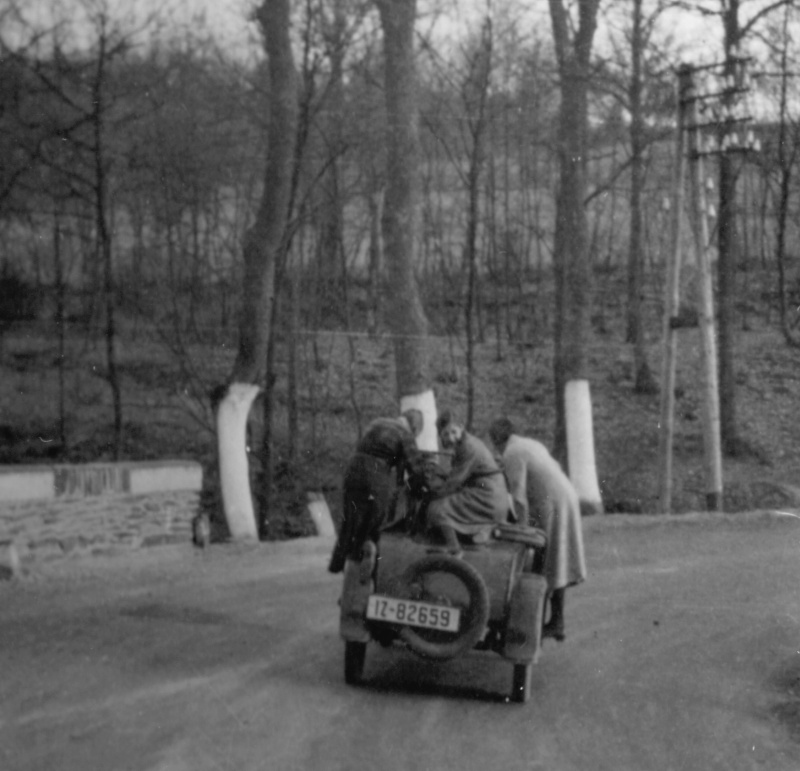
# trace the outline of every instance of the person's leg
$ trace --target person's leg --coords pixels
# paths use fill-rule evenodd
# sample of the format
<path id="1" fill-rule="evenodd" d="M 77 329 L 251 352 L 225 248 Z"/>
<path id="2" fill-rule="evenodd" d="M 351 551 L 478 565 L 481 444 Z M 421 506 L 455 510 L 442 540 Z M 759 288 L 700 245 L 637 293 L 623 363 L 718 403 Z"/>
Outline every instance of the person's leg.
<path id="1" fill-rule="evenodd" d="M 394 470 L 390 469 L 381 473 L 374 473 L 370 479 L 370 495 L 371 509 L 365 525 L 364 541 L 370 540 L 377 543 L 383 530 L 393 522 L 394 512 L 397 502 L 398 489 Z"/>
<path id="2" fill-rule="evenodd" d="M 347 555 L 348 549 L 353 538 L 357 517 L 356 501 L 352 492 L 346 484 L 343 497 L 342 520 L 334 549 L 328 567 L 329 572 L 336 574 L 343 571 Z"/>
<path id="3" fill-rule="evenodd" d="M 550 637 L 560 641 L 565 640 L 564 608 L 565 588 L 553 589 L 550 598 L 550 617 L 547 623 L 543 626 L 542 633 L 542 637 Z"/>
<path id="4" fill-rule="evenodd" d="M 354 561 L 360 561 L 362 557 L 362 551 L 365 544 L 371 537 L 375 524 L 380 518 L 379 508 L 375 497 L 371 490 L 362 490 L 358 498 L 356 506 L 357 510 L 356 523 L 353 530 L 353 536 L 347 548 L 347 558 Z"/>
<path id="5" fill-rule="evenodd" d="M 438 526 L 444 540 L 446 553 L 455 556 L 460 556 L 463 554 L 460 543 L 458 539 L 456 530 L 451 526 L 447 524 L 442 524 Z"/>
<path id="6" fill-rule="evenodd" d="M 361 484 L 352 497 L 355 521 L 352 538 L 346 548 L 347 559 L 360 563 L 362 583 L 368 581 L 374 570 L 377 557 L 377 546 L 381 530 L 389 515 L 389 508 L 393 500 L 395 485 L 393 473 L 385 462 L 374 459 L 367 459 Z"/>
<path id="7" fill-rule="evenodd" d="M 358 454 L 354 460 L 348 472 L 345 483 L 346 490 L 345 499 L 346 510 L 345 519 L 349 526 L 348 537 L 342 545 L 346 559 L 357 561 L 362 560 L 362 550 L 368 539 L 377 542 L 379 530 L 385 516 L 386 503 L 391 491 L 388 463 L 378 459 Z"/>
<path id="8" fill-rule="evenodd" d="M 461 556 L 463 552 L 456 532 L 447 516 L 441 508 L 441 503 L 442 499 L 436 499 L 429 504 L 427 515 L 427 520 L 428 530 L 441 536 L 444 542 L 443 549 L 436 547 L 436 551 L 443 551 L 454 556 Z"/>

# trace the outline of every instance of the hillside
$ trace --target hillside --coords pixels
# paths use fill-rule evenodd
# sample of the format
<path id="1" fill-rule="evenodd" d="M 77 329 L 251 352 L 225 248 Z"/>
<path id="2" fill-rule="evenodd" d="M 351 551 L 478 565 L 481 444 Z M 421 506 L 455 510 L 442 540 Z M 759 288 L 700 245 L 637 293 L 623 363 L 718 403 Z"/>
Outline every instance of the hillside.
<path id="1" fill-rule="evenodd" d="M 276 482 L 281 511 L 271 516 L 275 538 L 301 534 L 306 524 L 293 520 L 305 489 L 324 489 L 336 516 L 343 465 L 361 427 L 371 418 L 394 411 L 394 357 L 390 338 L 321 331 L 305 335 L 299 349 L 300 460 L 293 466 L 286 460 L 286 379 L 281 373 L 276 384 Z M 0 463 L 81 462 L 110 459 L 111 417 L 109 389 L 103 378 L 103 342 L 77 333 L 68 339 L 64 384 L 66 447 L 59 446 L 59 356 L 56 338 L 44 325 L 13 328 L 4 336 L 0 366 Z M 732 512 L 778 506 L 800 506 L 800 433 L 796 414 L 800 396 L 800 351 L 791 348 L 755 314 L 738 337 L 737 415 L 747 452 L 724 460 L 725 510 Z M 129 332 L 121 347 L 127 458 L 185 457 L 201 460 L 207 470 L 210 503 L 214 501 L 215 451 L 207 392 L 229 372 L 235 347 L 225 341 L 191 349 L 192 372 L 140 326 L 138 333 Z M 649 513 L 656 511 L 659 467 L 658 449 L 659 397 L 633 394 L 632 351 L 622 341 L 621 325 L 613 315 L 596 328 L 587 349 L 593 402 L 597 465 L 606 510 Z M 484 436 L 491 418 L 506 413 L 523 431 L 553 443 L 552 344 L 532 339 L 511 345 L 496 341 L 491 328 L 477 350 L 475 433 Z M 677 388 L 674 472 L 675 512 L 703 510 L 706 492 L 701 427 L 699 340 L 696 330 L 681 331 Z M 450 407 L 465 415 L 465 358 L 462 343 L 453 337 L 430 337 L 435 385 L 439 408 Z M 660 342 L 655 338 L 650 345 L 650 361 L 656 375 L 660 368 Z M 253 415 L 253 466 L 256 473 L 259 413 Z M 286 351 L 280 349 L 278 369 L 282 369 Z"/>

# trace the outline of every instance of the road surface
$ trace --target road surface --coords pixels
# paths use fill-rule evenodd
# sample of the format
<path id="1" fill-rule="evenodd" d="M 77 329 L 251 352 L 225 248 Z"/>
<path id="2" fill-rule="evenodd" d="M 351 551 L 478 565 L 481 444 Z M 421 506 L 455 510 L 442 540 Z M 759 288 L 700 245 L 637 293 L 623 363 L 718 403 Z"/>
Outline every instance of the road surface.
<path id="1" fill-rule="evenodd" d="M 585 536 L 590 575 L 586 583 L 567 594 L 567 642 L 548 641 L 534 671 L 531 702 L 521 705 L 507 702 L 512 667 L 493 653 L 479 653 L 445 664 L 423 661 L 404 649 L 369 647 L 365 686 L 346 687 L 336 605 L 341 579 L 325 572 L 330 544 L 313 539 L 286 545 L 217 545 L 202 553 L 188 546 L 151 548 L 140 553 L 57 563 L 19 583 L 0 585 L 0 769 L 11 771 L 374 771 L 456 769 L 460 771 L 695 771 L 752 769 L 797 771 L 800 767 L 800 519 L 789 514 L 663 517 L 606 516 L 585 520 Z"/>

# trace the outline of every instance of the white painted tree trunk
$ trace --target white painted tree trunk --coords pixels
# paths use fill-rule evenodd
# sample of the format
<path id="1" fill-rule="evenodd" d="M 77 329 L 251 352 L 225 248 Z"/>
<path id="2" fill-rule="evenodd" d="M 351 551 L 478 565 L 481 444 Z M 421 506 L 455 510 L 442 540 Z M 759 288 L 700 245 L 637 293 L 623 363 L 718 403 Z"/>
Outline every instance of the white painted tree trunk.
<path id="1" fill-rule="evenodd" d="M 565 409 L 569 476 L 579 496 L 582 512 L 586 514 L 603 513 L 603 505 L 598 483 L 594 447 L 592 409 L 589 383 L 586 379 L 569 380 L 565 387 Z"/>
<path id="2" fill-rule="evenodd" d="M 228 388 L 226 396 L 219 404 L 216 417 L 221 487 L 224 511 L 231 537 L 235 540 L 258 539 L 257 527 L 250 486 L 246 436 L 247 419 L 252 404 L 261 389 L 257 385 L 244 383 L 233 383 Z"/>
<path id="3" fill-rule="evenodd" d="M 419 410 L 423 416 L 423 430 L 416 439 L 417 446 L 423 451 L 438 451 L 438 435 L 436 429 L 437 411 L 435 397 L 432 388 L 420 393 L 402 396 L 400 400 L 400 412 L 412 409 Z"/>

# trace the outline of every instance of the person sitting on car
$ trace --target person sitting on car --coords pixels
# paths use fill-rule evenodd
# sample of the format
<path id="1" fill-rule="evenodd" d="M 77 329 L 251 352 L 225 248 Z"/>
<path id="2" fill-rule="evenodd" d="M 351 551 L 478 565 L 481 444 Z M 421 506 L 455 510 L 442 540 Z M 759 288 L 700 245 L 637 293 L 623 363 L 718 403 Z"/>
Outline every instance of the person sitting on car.
<path id="1" fill-rule="evenodd" d="M 414 473 L 423 458 L 423 453 L 417 448 L 415 439 L 423 429 L 423 415 L 419 410 L 411 409 L 396 418 L 378 418 L 369 424 L 346 468 L 344 479 L 342 521 L 338 537 L 328 568 L 331 573 L 338 573 L 343 570 L 347 559 L 361 561 L 365 549 L 374 551 L 380 531 L 391 514 L 406 472 Z"/>
<path id="2" fill-rule="evenodd" d="M 498 522 L 506 522 L 509 510 L 509 496 L 503 473 L 488 447 L 479 439 L 466 431 L 461 423 L 454 419 L 450 412 L 446 410 L 436 422 L 442 447 L 453 450 L 451 467 L 445 482 L 428 505 L 426 519 L 428 528 L 439 533 L 444 540 L 446 551 L 457 556 L 462 553 L 457 534 L 469 536 L 477 543 L 488 539 L 491 531 Z"/>
<path id="3" fill-rule="evenodd" d="M 550 617 L 543 629 L 543 636 L 564 640 L 564 595 L 567 588 L 582 582 L 586 576 L 579 497 L 573 485 L 558 463 L 543 444 L 533 439 L 517 435 L 513 424 L 508 418 L 498 418 L 490 426 L 489 433 L 492 443 L 500 454 L 519 521 L 539 527 L 546 532 L 547 542 L 544 569 L 550 603 Z"/>

